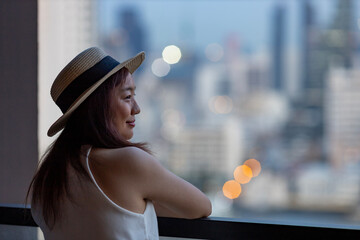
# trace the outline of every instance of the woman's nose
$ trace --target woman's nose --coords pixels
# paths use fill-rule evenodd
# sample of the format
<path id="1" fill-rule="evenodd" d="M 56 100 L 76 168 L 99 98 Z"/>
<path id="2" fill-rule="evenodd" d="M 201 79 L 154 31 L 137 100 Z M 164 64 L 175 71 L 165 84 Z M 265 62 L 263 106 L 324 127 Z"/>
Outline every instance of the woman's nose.
<path id="1" fill-rule="evenodd" d="M 134 99 L 132 110 L 132 115 L 135 115 L 140 113 L 140 108 L 135 100 Z"/>

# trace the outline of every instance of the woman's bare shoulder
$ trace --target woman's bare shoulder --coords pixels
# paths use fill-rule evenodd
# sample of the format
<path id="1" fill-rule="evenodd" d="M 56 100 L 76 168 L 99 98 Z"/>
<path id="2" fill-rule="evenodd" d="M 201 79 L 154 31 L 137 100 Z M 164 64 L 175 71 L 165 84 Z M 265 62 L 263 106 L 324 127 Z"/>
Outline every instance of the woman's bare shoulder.
<path id="1" fill-rule="evenodd" d="M 149 161 L 154 161 L 153 157 L 148 153 L 140 148 L 134 147 L 124 147 L 122 148 L 107 149 L 103 148 L 96 148 L 91 151 L 90 158 L 94 159 L 97 163 L 114 167 L 122 167 L 125 165 L 128 167 L 142 167 L 144 164 L 147 165 Z"/>

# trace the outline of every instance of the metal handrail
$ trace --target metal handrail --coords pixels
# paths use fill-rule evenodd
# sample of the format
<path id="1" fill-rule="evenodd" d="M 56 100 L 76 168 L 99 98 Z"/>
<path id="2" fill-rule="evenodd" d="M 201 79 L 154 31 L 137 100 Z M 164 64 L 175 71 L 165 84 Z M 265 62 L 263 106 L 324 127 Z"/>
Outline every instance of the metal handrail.
<path id="1" fill-rule="evenodd" d="M 239 219 L 214 217 L 190 220 L 174 218 L 158 217 L 159 232 L 160 236 L 199 239 L 317 239 L 360 239 L 360 227 L 353 227 L 345 225 L 316 225 L 302 226 L 271 222 L 247 221 Z M 29 206 L 10 204 L 0 204 L 0 224 L 10 225 L 38 227 L 31 215 Z"/>

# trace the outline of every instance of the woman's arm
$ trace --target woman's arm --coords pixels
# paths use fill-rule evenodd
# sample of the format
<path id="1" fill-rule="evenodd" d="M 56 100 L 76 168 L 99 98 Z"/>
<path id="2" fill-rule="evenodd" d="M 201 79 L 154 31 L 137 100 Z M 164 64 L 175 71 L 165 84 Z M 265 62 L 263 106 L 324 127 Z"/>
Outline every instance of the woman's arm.
<path id="1" fill-rule="evenodd" d="M 156 211 L 156 215 L 160 217 L 167 217 L 182 218 L 177 213 L 168 208 L 167 208 L 159 203 L 160 202 L 153 202 Z"/>
<path id="2" fill-rule="evenodd" d="M 211 213 L 211 203 L 205 194 L 191 184 L 167 170 L 152 156 L 144 151 L 134 147 L 129 147 L 126 151 L 122 151 L 123 156 L 122 159 L 126 159 L 127 171 L 132 183 L 132 188 L 136 190 L 143 199 L 148 199 L 153 201 L 158 215 L 160 216 L 186 218 L 190 219 L 195 218 L 208 217 Z"/>

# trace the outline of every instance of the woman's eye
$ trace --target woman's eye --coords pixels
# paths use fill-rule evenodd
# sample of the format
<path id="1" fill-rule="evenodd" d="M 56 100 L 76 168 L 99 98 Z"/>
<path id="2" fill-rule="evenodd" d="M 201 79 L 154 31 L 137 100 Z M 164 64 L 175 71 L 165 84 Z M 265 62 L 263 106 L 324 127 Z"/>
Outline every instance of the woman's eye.
<path id="1" fill-rule="evenodd" d="M 125 100 L 134 98 L 136 95 L 137 94 L 130 94 L 124 97 Z"/>

